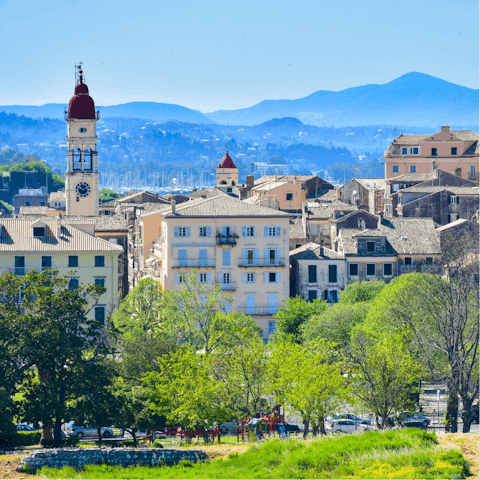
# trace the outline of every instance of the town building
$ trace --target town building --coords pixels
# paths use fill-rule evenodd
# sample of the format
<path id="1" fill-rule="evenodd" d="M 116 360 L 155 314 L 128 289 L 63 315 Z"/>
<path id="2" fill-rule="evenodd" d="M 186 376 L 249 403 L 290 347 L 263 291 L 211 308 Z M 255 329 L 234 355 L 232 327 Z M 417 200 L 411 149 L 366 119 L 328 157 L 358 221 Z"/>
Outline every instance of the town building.
<path id="1" fill-rule="evenodd" d="M 48 198 L 45 187 L 41 187 L 37 189 L 29 189 L 27 188 L 19 189 L 17 194 L 13 196 L 13 200 L 14 214 L 20 213 L 20 207 L 43 207 L 47 206 Z"/>
<path id="2" fill-rule="evenodd" d="M 316 198 L 321 196 L 329 190 L 334 189 L 334 186 L 319 177 L 315 175 L 265 175 L 254 181 L 255 187 L 260 186 L 262 184 L 269 183 L 275 180 L 278 182 L 286 182 L 291 184 L 300 186 L 306 193 L 306 198 Z"/>
<path id="3" fill-rule="evenodd" d="M 44 217 L 40 219 L 31 218 L 1 219 L 0 224 L 0 273 L 9 272 L 22 277 L 32 270 L 39 272 L 50 269 L 58 270 L 60 275 L 69 277 L 69 288 L 76 288 L 81 284 L 94 284 L 104 286 L 107 290 L 102 296 L 99 303 L 89 315 L 103 323 L 118 305 L 118 257 L 124 252 L 122 247 L 83 231 L 65 222 L 59 217 Z"/>
<path id="4" fill-rule="evenodd" d="M 478 171 L 480 146 L 479 141 L 479 134 L 471 130 L 450 130 L 450 126 L 442 126 L 440 132 L 433 135 L 400 135 L 390 144 L 384 154 L 385 168 L 385 179 L 407 174 L 428 174 L 432 171 L 434 166 L 447 172 L 478 183 L 479 178 Z"/>
<path id="5" fill-rule="evenodd" d="M 340 188 L 340 200 L 351 205 L 354 205 L 373 214 L 376 214 L 384 210 L 385 184 L 385 178 L 355 178 L 347 182 L 344 186 Z"/>
<path id="6" fill-rule="evenodd" d="M 291 213 L 301 212 L 302 204 L 306 199 L 306 192 L 300 185 L 283 181 L 278 181 L 275 175 L 274 180 L 256 186 L 251 189 L 253 201 L 254 202 L 265 200 L 272 200 L 278 202 L 278 209 Z"/>

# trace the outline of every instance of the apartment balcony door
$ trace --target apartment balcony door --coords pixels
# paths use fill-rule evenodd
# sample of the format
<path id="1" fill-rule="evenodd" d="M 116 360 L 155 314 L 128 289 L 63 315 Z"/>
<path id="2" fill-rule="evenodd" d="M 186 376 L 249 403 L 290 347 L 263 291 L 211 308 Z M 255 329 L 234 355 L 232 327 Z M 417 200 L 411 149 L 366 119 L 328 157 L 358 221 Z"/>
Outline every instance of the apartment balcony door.
<path id="1" fill-rule="evenodd" d="M 208 250 L 206 249 L 199 249 L 199 265 L 200 267 L 204 267 L 208 266 Z"/>
<path id="2" fill-rule="evenodd" d="M 246 297 L 246 314 L 253 315 L 255 314 L 255 296 L 252 295 L 251 297 L 250 295 Z"/>
<path id="3" fill-rule="evenodd" d="M 178 262 L 179 266 L 187 266 L 187 250 L 185 249 L 179 249 L 178 252 Z"/>
<path id="4" fill-rule="evenodd" d="M 272 315 L 277 313 L 277 296 L 275 295 L 269 295 L 268 298 L 268 311 L 269 315 Z"/>

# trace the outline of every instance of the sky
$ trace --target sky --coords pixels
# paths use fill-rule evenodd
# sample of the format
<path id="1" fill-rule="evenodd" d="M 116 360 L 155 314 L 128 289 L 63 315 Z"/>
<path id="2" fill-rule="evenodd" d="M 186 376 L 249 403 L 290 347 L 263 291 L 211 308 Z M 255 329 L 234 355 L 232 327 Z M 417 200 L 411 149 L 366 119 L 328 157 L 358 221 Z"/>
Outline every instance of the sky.
<path id="1" fill-rule="evenodd" d="M 204 112 L 248 107 L 266 99 L 294 99 L 306 96 L 318 90 L 338 90 L 366 84 L 383 84 L 411 71 L 426 73 L 457 84 L 477 89 L 479 81 L 479 0 L 404 0 L 392 1 L 370 0 L 253 0 L 230 1 L 226 0 L 83 0 L 79 1 L 51 0 L 0 0 L 0 105 L 42 105 L 46 103 L 68 103 L 74 88 L 74 65 L 82 60 L 86 80 L 96 104 L 104 106 L 136 101 L 149 101 L 178 104 Z"/>

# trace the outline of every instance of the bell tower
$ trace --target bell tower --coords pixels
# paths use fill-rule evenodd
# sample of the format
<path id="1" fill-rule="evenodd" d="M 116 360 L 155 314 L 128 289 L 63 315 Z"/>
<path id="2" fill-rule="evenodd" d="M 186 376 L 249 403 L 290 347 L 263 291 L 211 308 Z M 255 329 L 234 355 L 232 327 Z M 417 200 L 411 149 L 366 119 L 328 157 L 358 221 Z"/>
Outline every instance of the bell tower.
<path id="1" fill-rule="evenodd" d="M 216 171 L 216 187 L 227 193 L 231 193 L 234 186 L 238 185 L 238 169 L 231 158 L 229 154 L 227 148 L 225 156 L 222 159 Z"/>
<path id="2" fill-rule="evenodd" d="M 76 80 L 75 93 L 69 103 L 68 110 L 64 113 L 68 126 L 67 139 L 67 160 L 66 183 L 65 189 L 66 193 L 66 215 L 99 216 L 99 180 L 98 165 L 96 123 L 99 119 L 99 112 L 95 110 L 95 104 L 89 94 L 89 90 L 85 82 L 83 71 L 80 63 L 76 68 Z"/>

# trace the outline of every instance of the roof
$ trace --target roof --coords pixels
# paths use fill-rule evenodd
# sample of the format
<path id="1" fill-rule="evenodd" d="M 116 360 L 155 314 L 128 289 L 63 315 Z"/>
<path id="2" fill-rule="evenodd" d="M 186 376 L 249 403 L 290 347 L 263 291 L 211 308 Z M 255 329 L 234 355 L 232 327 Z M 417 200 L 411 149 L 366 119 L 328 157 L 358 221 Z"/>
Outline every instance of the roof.
<path id="1" fill-rule="evenodd" d="M 118 203 L 136 203 L 134 202 L 129 202 L 134 198 L 140 196 L 142 196 L 143 203 L 146 203 L 145 197 L 155 200 L 154 201 L 153 203 L 169 203 L 169 201 L 168 200 L 153 193 L 148 191 L 143 191 L 141 192 L 137 192 L 115 200 Z"/>
<path id="2" fill-rule="evenodd" d="M 220 195 L 228 195 L 220 189 L 215 187 L 216 188 L 204 188 L 188 194 L 188 197 L 193 198 L 208 198 Z"/>
<path id="3" fill-rule="evenodd" d="M 253 191 L 260 191 L 260 192 L 273 190 L 274 189 L 280 186 L 289 184 L 290 185 L 294 186 L 295 185 L 288 183 L 290 182 L 282 181 L 276 181 L 275 180 L 265 183 L 263 183 L 252 188 Z M 297 186 L 297 188 L 301 188 L 299 187 Z"/>
<path id="4" fill-rule="evenodd" d="M 332 202 L 338 200 L 337 195 L 338 190 L 334 189 L 328 189 L 324 194 L 314 197 L 309 198 L 309 200 L 313 201 L 326 202 Z"/>
<path id="5" fill-rule="evenodd" d="M 432 136 L 431 134 L 409 135 L 405 135 L 401 134 L 401 135 L 394 139 L 393 143 L 397 144 L 406 145 L 418 145 L 419 142 L 427 138 Z"/>
<path id="6" fill-rule="evenodd" d="M 257 205 L 251 205 L 230 196 L 219 195 L 219 196 L 206 199 L 193 203 L 188 202 L 176 207 L 176 214 L 170 213 L 164 216 L 168 218 L 189 217 L 270 217 L 290 218 L 288 213 Z"/>
<path id="7" fill-rule="evenodd" d="M 237 168 L 228 153 L 228 150 L 227 150 L 225 155 L 222 159 L 218 167 L 219 168 L 228 168 L 235 169 Z"/>
<path id="8" fill-rule="evenodd" d="M 333 260 L 344 259 L 343 255 L 339 253 L 315 243 L 311 242 L 289 252 L 290 259 L 301 260 Z"/>
<path id="9" fill-rule="evenodd" d="M 265 183 L 270 182 L 276 179 L 278 181 L 284 181 L 288 183 L 293 183 L 294 179 L 295 180 L 301 183 L 307 182 L 307 181 L 318 177 L 315 175 L 276 175 L 278 176 L 272 175 L 265 175 L 254 181 L 254 185 L 259 185 Z M 328 184 L 333 188 L 333 186 L 319 177 L 318 178 L 322 185 Z"/>
<path id="10" fill-rule="evenodd" d="M 436 186 L 424 185 L 426 186 L 418 185 L 414 185 L 414 186 L 396 191 L 395 194 L 404 193 L 434 193 L 446 190 L 456 195 L 479 195 L 479 191 L 478 187 L 452 186 Z"/>
<path id="11" fill-rule="evenodd" d="M 52 220 L 50 216 L 49 221 L 42 217 L 42 220 L 12 219 L 4 219 L 0 220 L 1 235 L 0 236 L 0 252 L 112 252 L 121 253 L 124 249 L 120 246 L 99 238 L 88 234 L 72 226 L 62 222 L 61 231 L 61 235 L 57 237 L 57 219 Z M 46 226 L 46 237 L 38 238 L 33 236 L 33 224 Z"/>
<path id="12" fill-rule="evenodd" d="M 452 222 L 438 228 L 437 227 L 437 232 L 443 232 L 449 230 L 450 228 L 454 228 L 465 223 L 469 223 L 467 219 L 457 219 L 456 221 Z"/>
<path id="13" fill-rule="evenodd" d="M 338 223 L 347 219 L 357 214 L 360 214 L 372 217 L 376 219 L 377 221 L 379 220 L 379 216 L 362 209 L 358 209 L 351 212 L 350 212 L 343 216 L 336 219 L 332 220 L 332 223 Z"/>
<path id="14" fill-rule="evenodd" d="M 363 186 L 368 189 L 373 189 L 373 188 L 382 190 L 386 188 L 386 180 L 383 178 L 354 178 L 357 182 Z"/>
<path id="15" fill-rule="evenodd" d="M 356 240 L 360 237 L 382 237 L 387 239 L 386 255 L 403 254 L 413 255 L 414 254 L 424 255 L 440 253 L 440 244 L 434 222 L 431 218 L 393 218 L 388 223 L 388 225 L 382 224 L 376 229 L 369 229 L 360 231 L 357 229 L 342 229 L 339 234 L 345 254 L 353 255 L 357 255 Z"/>
<path id="16" fill-rule="evenodd" d="M 307 238 L 306 232 L 305 232 L 303 224 L 302 218 L 297 218 L 294 220 L 290 220 L 289 234 L 289 238 L 292 239 L 303 239 Z"/>
<path id="17" fill-rule="evenodd" d="M 430 173 L 426 173 L 422 174 L 418 173 L 410 173 L 406 174 L 400 175 L 399 176 L 391 178 L 388 179 L 389 182 L 406 182 L 404 183 L 412 182 L 416 182 L 421 183 L 425 181 L 432 180 L 430 179 L 434 178 L 434 174 Z"/>
<path id="18" fill-rule="evenodd" d="M 343 202 L 338 200 L 336 200 L 330 203 L 314 202 L 306 202 L 308 218 L 310 219 L 331 219 L 334 215 L 335 212 L 349 212 L 358 210 L 358 207 Z"/>
<path id="19" fill-rule="evenodd" d="M 89 91 L 87 85 L 83 83 L 83 80 L 81 79 L 80 83 L 76 85 L 75 90 L 74 96 L 70 99 L 68 111 L 68 119 L 95 119 L 95 105 L 93 99 L 89 95 Z"/>
<path id="20" fill-rule="evenodd" d="M 56 211 L 56 210 L 47 206 L 22 206 L 21 205 L 19 214 L 22 215 L 46 215 L 48 211 Z"/>
<path id="21" fill-rule="evenodd" d="M 62 225 L 91 225 L 95 227 L 95 231 L 109 231 L 107 232 L 115 231 L 126 232 L 128 229 L 128 225 L 126 220 L 123 215 L 100 215 L 96 216 L 37 216 L 34 220 L 48 221 L 54 219 L 61 218 Z"/>
<path id="22" fill-rule="evenodd" d="M 55 192 L 51 192 L 49 195 L 49 201 L 56 200 L 61 200 L 65 201 L 66 197 L 66 195 L 65 191 L 59 191 Z"/>

